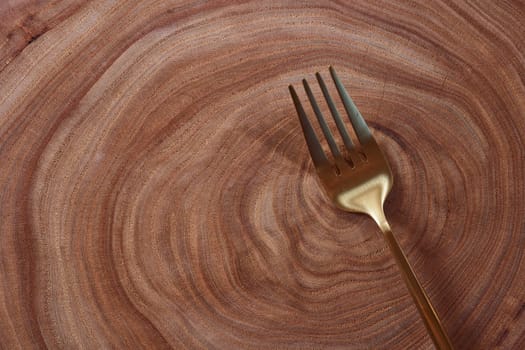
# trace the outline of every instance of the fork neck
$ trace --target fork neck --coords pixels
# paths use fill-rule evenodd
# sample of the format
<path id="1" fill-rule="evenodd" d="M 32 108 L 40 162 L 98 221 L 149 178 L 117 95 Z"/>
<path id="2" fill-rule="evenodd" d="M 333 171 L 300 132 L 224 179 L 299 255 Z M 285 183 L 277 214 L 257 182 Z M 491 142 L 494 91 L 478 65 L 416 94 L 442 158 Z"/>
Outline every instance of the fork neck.
<path id="1" fill-rule="evenodd" d="M 372 216 L 383 233 L 390 232 L 391 232 L 391 228 L 384 214 L 385 213 L 382 213 L 381 217 L 377 218 L 373 216 Z"/>
<path id="2" fill-rule="evenodd" d="M 383 233 L 390 232 L 391 232 L 391 229 L 389 224 L 384 213 L 383 207 L 382 204 L 381 205 L 376 207 L 377 208 L 370 208 L 370 205 L 369 207 L 368 214 L 372 217 L 379 227 Z"/>

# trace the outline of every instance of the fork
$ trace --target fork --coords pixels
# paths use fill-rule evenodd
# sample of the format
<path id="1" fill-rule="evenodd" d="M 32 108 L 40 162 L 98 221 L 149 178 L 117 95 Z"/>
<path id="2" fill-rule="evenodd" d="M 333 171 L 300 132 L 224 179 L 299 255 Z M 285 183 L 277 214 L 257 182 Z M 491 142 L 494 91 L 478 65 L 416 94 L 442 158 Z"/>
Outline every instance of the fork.
<path id="1" fill-rule="evenodd" d="M 289 88 L 302 128 L 310 155 L 321 183 L 328 196 L 337 207 L 345 211 L 368 214 L 379 226 L 400 270 L 401 274 L 422 318 L 427 330 L 437 349 L 452 349 L 451 343 L 434 307 L 423 289 L 406 257 L 393 234 L 384 213 L 383 204 L 393 185 L 393 175 L 386 159 L 372 135 L 368 126 L 338 77 L 333 67 L 329 67 L 329 71 L 358 140 L 358 146 L 354 144 L 320 74 L 316 73 L 317 80 L 344 145 L 343 152 L 339 148 L 307 81 L 303 78 L 303 85 L 317 120 L 333 157 L 329 160 L 324 151 L 295 90 L 291 84 Z"/>

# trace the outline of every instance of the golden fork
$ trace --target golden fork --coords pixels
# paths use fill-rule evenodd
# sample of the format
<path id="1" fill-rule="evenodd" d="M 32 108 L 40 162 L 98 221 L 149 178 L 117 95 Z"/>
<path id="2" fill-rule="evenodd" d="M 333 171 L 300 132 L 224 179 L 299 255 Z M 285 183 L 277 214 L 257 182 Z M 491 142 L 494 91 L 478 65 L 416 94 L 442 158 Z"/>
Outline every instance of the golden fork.
<path id="1" fill-rule="evenodd" d="M 373 218 L 380 228 L 401 272 L 403 278 L 422 318 L 429 334 L 438 349 L 453 349 L 450 340 L 437 314 L 428 297 L 417 279 L 411 266 L 393 234 L 385 216 L 383 208 L 384 201 L 391 189 L 393 182 L 393 176 L 387 161 L 371 133 L 365 121 L 340 81 L 334 69 L 330 66 L 329 70 L 359 142 L 360 148 L 354 145 L 320 74 L 316 73 L 318 82 L 344 144 L 344 155 L 340 150 L 325 120 L 306 80 L 303 79 L 304 88 L 332 154 L 332 160 L 328 159 L 292 85 L 288 86 L 301 123 L 302 128 L 310 154 L 320 180 L 327 194 L 336 206 L 346 211 L 367 214 Z"/>

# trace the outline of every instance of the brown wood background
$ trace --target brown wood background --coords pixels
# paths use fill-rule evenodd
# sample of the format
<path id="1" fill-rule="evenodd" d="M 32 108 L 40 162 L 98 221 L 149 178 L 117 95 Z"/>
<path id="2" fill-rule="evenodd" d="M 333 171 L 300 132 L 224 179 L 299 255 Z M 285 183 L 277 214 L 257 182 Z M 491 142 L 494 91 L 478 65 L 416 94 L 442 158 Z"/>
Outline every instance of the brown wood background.
<path id="1" fill-rule="evenodd" d="M 0 347 L 4 349 L 198 348 L 217 349 L 429 349 L 432 345 L 376 226 L 364 216 L 341 213 L 328 203 L 317 184 L 287 87 L 334 65 L 391 161 L 396 183 L 385 207 L 393 228 L 441 316 L 457 349 L 525 349 L 525 226 L 524 222 L 525 174 L 525 3 L 521 1 L 196 1 L 58 1 L 14 0 L 0 2 Z"/>

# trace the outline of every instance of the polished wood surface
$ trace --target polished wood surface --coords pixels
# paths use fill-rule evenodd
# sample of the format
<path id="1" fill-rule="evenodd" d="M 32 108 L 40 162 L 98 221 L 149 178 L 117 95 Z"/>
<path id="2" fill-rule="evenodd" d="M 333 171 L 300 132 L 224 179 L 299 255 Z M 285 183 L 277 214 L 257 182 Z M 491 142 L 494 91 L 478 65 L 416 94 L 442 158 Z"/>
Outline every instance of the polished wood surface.
<path id="1" fill-rule="evenodd" d="M 457 349 L 525 348 L 525 230 L 523 201 L 525 197 L 525 3 L 518 1 L 281 1 L 51 1 L 19 0 L 0 2 L 0 349 L 190 348 L 229 349 L 430 349 L 432 344 L 377 227 L 369 218 L 336 210 L 320 190 L 286 86 L 334 65 L 389 159 L 396 179 L 385 208 L 394 232 L 439 313 Z"/>

